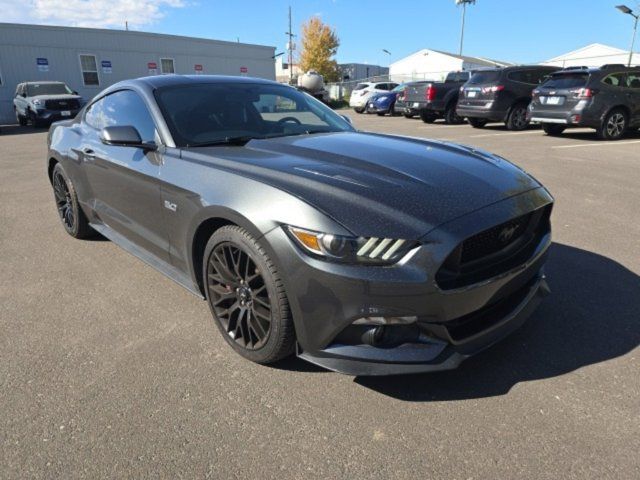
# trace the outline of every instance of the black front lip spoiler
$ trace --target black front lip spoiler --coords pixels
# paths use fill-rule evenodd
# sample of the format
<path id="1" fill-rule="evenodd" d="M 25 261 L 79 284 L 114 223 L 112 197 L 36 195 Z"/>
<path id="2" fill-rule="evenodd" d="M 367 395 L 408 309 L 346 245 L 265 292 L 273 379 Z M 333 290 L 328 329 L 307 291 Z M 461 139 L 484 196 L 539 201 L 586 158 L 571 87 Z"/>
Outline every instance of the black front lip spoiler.
<path id="1" fill-rule="evenodd" d="M 504 318 L 460 348 L 438 339 L 426 343 L 406 344 L 394 348 L 384 349 L 366 345 L 333 345 L 314 354 L 302 351 L 298 348 L 297 355 L 304 360 L 332 371 L 355 376 L 380 376 L 431 372 L 455 369 L 467 358 L 480 352 L 506 337 L 523 325 L 542 300 L 550 291 L 544 276 L 540 274 L 537 281 L 533 284 L 523 301 Z"/>

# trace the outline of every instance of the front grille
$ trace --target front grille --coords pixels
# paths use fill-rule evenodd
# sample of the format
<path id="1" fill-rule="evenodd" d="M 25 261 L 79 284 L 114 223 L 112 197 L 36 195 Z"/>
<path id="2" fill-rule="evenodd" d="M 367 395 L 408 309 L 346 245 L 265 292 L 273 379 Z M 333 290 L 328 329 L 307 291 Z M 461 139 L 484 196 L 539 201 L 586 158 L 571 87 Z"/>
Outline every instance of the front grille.
<path id="1" fill-rule="evenodd" d="M 458 245 L 447 258 L 436 274 L 436 282 L 441 289 L 446 290 L 464 287 L 488 279 L 512 269 L 526 262 L 531 256 L 541 241 L 550 231 L 550 221 L 551 205 L 544 207 L 485 230 L 468 238 Z"/>
<path id="2" fill-rule="evenodd" d="M 77 99 L 59 100 L 46 100 L 45 105 L 46 109 L 51 110 L 60 110 L 58 111 L 67 110 L 75 110 L 79 108 L 79 102 Z"/>
<path id="3" fill-rule="evenodd" d="M 526 227 L 531 219 L 531 213 L 504 223 L 473 236 L 463 242 L 461 256 L 461 263 L 466 264 L 477 260 L 500 251 L 512 243 L 520 239 L 525 232 Z"/>

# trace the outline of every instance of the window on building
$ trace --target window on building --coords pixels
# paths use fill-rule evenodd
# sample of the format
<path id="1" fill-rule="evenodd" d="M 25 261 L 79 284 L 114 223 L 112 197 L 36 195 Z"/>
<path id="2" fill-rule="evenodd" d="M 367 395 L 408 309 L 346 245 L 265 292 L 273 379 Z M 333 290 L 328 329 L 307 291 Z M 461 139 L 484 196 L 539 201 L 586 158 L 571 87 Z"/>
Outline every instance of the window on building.
<path id="1" fill-rule="evenodd" d="M 161 73 L 164 74 L 173 74 L 175 73 L 174 64 L 174 60 L 170 58 L 162 58 L 160 59 L 161 67 Z"/>
<path id="2" fill-rule="evenodd" d="M 99 80 L 96 57 L 93 55 L 80 55 L 80 61 L 82 74 L 83 78 L 83 82 L 85 86 L 99 86 Z"/>
<path id="3" fill-rule="evenodd" d="M 97 101 L 88 108 L 85 117 L 85 122 L 94 128 L 99 129 L 109 126 L 132 126 L 137 129 L 143 141 L 154 141 L 155 135 L 155 125 L 150 113 L 145 103 L 137 93 L 129 90 L 121 90 L 107 96 Z"/>

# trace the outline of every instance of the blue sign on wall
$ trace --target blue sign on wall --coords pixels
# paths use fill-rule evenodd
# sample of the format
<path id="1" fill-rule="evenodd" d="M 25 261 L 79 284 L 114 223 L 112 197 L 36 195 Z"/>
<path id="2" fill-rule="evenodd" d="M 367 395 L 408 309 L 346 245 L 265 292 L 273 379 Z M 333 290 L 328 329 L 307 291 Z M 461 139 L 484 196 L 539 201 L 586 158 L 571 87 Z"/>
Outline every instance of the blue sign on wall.
<path id="1" fill-rule="evenodd" d="M 47 58 L 40 57 L 36 59 L 36 60 L 38 71 L 42 72 L 46 72 L 49 71 L 49 63 Z"/>
<path id="2" fill-rule="evenodd" d="M 112 65 L 111 61 L 107 60 L 102 60 L 101 62 L 102 72 L 106 74 L 111 74 L 112 72 Z"/>

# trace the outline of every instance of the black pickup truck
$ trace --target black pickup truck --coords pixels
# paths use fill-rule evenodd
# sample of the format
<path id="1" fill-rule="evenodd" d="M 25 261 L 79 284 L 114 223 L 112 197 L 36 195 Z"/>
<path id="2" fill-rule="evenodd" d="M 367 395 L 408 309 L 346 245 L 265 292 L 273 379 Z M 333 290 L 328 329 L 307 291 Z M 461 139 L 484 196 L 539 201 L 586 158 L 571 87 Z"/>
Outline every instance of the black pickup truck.
<path id="1" fill-rule="evenodd" d="M 423 121 L 427 123 L 431 123 L 442 116 L 447 124 L 458 124 L 463 122 L 463 119 L 456 114 L 456 108 L 460 87 L 469 80 L 471 72 L 465 71 L 447 73 L 444 82 L 431 82 L 409 85 L 405 91 L 402 99 L 405 106 L 404 114 L 407 118 L 418 114 Z"/>

